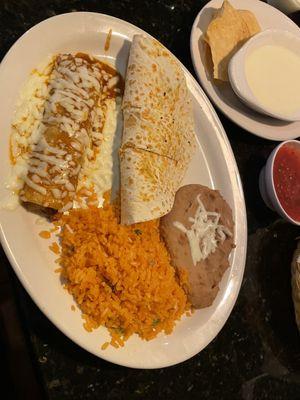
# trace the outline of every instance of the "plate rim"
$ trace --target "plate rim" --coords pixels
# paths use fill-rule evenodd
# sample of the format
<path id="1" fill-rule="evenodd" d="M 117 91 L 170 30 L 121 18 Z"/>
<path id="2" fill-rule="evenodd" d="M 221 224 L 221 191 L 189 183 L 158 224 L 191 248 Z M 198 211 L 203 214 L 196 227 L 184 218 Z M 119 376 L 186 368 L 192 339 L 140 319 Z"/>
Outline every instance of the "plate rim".
<path id="1" fill-rule="evenodd" d="M 192 25 L 190 36 L 190 51 L 193 67 L 200 84 L 211 101 L 224 116 L 247 132 L 264 139 L 272 141 L 281 141 L 293 139 L 297 139 L 300 135 L 291 135 L 287 137 L 280 136 L 280 132 L 275 136 L 265 135 L 260 132 L 264 129 L 258 121 L 252 119 L 253 126 L 243 122 L 243 114 L 237 110 L 240 119 L 234 116 L 236 115 L 231 111 L 231 107 L 226 104 L 222 98 L 212 90 L 209 88 L 203 75 L 199 70 L 198 64 L 204 65 L 200 62 L 197 62 L 196 58 L 198 58 L 195 49 L 197 45 L 195 36 L 198 22 L 201 15 L 205 9 L 212 7 L 212 3 L 215 3 L 216 0 L 211 0 L 201 8 L 197 14 Z M 294 25 L 299 31 L 300 35 L 300 28 L 289 18 L 285 14 L 268 4 L 259 0 L 251 0 L 263 7 L 270 7 L 287 19 L 289 19 L 290 25 Z M 300 131 L 300 122 L 298 122 L 299 126 L 299 133 Z M 225 110 L 223 103 L 225 103 Z"/>
<path id="2" fill-rule="evenodd" d="M 214 121 L 216 134 L 220 143 L 226 150 L 229 162 L 227 160 L 228 172 L 232 187 L 235 209 L 235 221 L 237 228 L 236 237 L 240 236 L 239 255 L 240 261 L 236 267 L 238 270 L 239 278 L 235 288 L 235 293 L 230 299 L 227 315 L 223 318 L 218 330 L 206 340 L 204 345 L 196 351 L 193 351 L 187 354 L 179 360 L 159 363 L 155 365 L 145 367 L 149 369 L 162 368 L 178 364 L 189 359 L 204 349 L 221 331 L 230 315 L 238 296 L 243 278 L 246 260 L 247 244 L 247 223 L 246 208 L 243 188 L 237 164 L 229 141 L 223 126 L 213 106 L 197 81 L 188 70 L 175 55 L 171 52 L 183 69 L 190 91 L 192 86 L 196 95 L 201 97 L 210 112 L 210 115 Z M 113 360 L 108 356 L 104 352 L 100 355 L 89 348 L 79 336 L 67 330 L 65 326 L 60 324 L 54 316 L 43 307 L 38 298 L 33 295 L 30 285 L 26 280 L 18 264 L 6 238 L 1 221 L 0 222 L 0 240 L 5 253 L 16 275 L 31 298 L 45 316 L 65 335 L 76 344 L 95 356 L 116 364 L 131 368 L 145 369 L 140 364 L 119 362 Z M 106 14 L 86 11 L 65 13 L 50 17 L 38 23 L 25 32 L 10 48 L 3 58 L 0 67 L 0 73 L 9 55 L 14 49 L 22 38 L 30 32 L 53 19 L 62 18 L 71 14 L 81 14 L 85 16 L 92 14 L 105 19 L 112 19 L 117 23 L 128 27 L 149 37 L 154 38 L 150 34 L 138 27 L 124 20 Z M 237 209 L 237 201 L 240 207 Z M 231 169 L 228 167 L 230 163 Z"/>

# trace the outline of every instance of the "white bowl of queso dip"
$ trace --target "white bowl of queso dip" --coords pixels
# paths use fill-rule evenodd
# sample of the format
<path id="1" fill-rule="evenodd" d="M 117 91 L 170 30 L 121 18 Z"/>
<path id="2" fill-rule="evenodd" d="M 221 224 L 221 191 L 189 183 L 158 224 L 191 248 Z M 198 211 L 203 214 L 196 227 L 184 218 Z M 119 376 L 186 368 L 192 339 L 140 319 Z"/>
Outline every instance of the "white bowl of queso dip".
<path id="1" fill-rule="evenodd" d="M 250 107 L 257 111 L 275 118 L 287 121 L 300 121 L 300 29 L 299 36 L 286 31 L 276 30 L 267 30 L 256 35 L 247 42 L 232 58 L 229 64 L 229 77 L 232 88 L 239 98 Z"/>

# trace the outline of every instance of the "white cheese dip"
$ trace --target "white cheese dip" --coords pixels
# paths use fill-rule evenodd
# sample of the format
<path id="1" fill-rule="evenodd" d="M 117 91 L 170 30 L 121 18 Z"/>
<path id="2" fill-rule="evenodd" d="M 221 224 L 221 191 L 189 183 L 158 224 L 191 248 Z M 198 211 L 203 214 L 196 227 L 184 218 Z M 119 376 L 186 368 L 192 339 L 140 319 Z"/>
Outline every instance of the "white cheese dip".
<path id="1" fill-rule="evenodd" d="M 246 59 L 245 66 L 246 79 L 253 94 L 262 105 L 271 112 L 277 113 L 288 116 L 292 116 L 296 111 L 300 109 L 300 55 L 293 51 L 282 46 L 272 45 L 264 45 L 250 52 Z"/>

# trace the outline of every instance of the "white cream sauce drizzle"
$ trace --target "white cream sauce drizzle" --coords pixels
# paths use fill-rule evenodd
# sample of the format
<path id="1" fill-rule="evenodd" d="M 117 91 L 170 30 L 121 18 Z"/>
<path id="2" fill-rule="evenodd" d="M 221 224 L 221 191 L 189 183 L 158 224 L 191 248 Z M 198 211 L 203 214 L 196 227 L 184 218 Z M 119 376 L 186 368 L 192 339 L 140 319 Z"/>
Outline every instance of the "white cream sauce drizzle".
<path id="1" fill-rule="evenodd" d="M 74 195 L 75 191 L 74 186 L 70 180 L 78 171 L 78 160 L 86 144 L 89 143 L 88 134 L 83 125 L 90 116 L 94 102 L 99 96 L 101 85 L 99 69 L 96 64 L 90 64 L 85 60 L 79 57 L 73 57 L 69 55 L 62 55 L 57 57 L 48 85 L 49 97 L 46 102 L 42 122 L 40 122 L 43 131 L 52 127 L 58 129 L 74 139 L 72 147 L 76 146 L 78 153 L 74 152 L 73 156 L 66 151 L 64 142 L 57 143 L 57 146 L 50 145 L 43 136 L 39 137 L 37 143 L 35 143 L 31 150 L 31 158 L 46 162 L 46 168 L 32 170 L 29 162 L 28 176 L 25 182 L 30 186 L 41 193 L 46 192 L 41 183 L 39 191 L 36 182 L 35 185 L 30 184 L 31 178 L 30 172 L 34 172 L 43 178 L 43 185 L 51 185 L 53 182 L 53 178 L 60 177 L 60 179 L 55 181 L 56 185 L 64 185 L 69 192 L 69 196 Z M 55 192 L 51 189 L 53 196 L 57 199 L 61 199 L 62 191 L 57 189 Z M 73 161 L 72 165 L 69 161 Z"/>
<path id="2" fill-rule="evenodd" d="M 11 144 L 12 156 L 15 161 L 11 177 L 7 185 L 9 192 L 8 198 L 1 202 L 0 207 L 12 209 L 17 206 L 19 193 L 25 183 L 41 194 L 45 194 L 47 185 L 52 183 L 63 185 L 65 190 L 61 188 L 54 189 L 50 188 L 54 197 L 63 199 L 75 195 L 75 187 L 69 178 L 79 173 L 81 166 L 66 150 L 63 145 L 59 146 L 51 145 L 42 137 L 47 128 L 54 126 L 74 139 L 71 143 L 75 155 L 80 156 L 84 148 L 87 147 L 87 155 L 90 148 L 94 146 L 98 147 L 103 144 L 104 148 L 93 161 L 93 165 L 87 161 L 86 182 L 93 186 L 99 196 L 99 206 L 103 200 L 102 196 L 104 191 L 110 189 L 111 182 L 103 184 L 96 176 L 96 167 L 104 167 L 102 175 L 108 172 L 106 181 L 111 180 L 112 150 L 116 125 L 116 99 L 104 99 L 100 97 L 102 88 L 107 93 L 106 87 L 102 87 L 103 82 L 109 81 L 110 87 L 117 83 L 117 78 L 113 77 L 100 68 L 100 64 L 87 64 L 86 60 L 80 57 L 73 58 L 68 55 L 61 55 L 52 57 L 32 72 L 21 93 L 12 125 Z M 90 133 L 85 128 L 87 119 L 90 123 Z M 69 200 L 62 210 L 71 208 Z M 94 168 L 93 177 L 87 174 Z"/>

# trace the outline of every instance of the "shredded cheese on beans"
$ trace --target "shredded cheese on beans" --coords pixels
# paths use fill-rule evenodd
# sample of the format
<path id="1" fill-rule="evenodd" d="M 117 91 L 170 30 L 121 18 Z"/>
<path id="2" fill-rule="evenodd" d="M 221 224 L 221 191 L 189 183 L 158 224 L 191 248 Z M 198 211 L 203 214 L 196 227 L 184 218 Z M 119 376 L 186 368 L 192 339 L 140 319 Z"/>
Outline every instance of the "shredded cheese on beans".
<path id="1" fill-rule="evenodd" d="M 206 210 L 200 198 L 200 195 L 197 196 L 198 207 L 194 217 L 189 217 L 189 220 L 192 224 L 189 230 L 180 222 L 174 221 L 174 226 L 184 233 L 188 240 L 194 265 L 198 262 L 207 258 L 210 254 L 215 252 L 219 242 L 223 242 L 227 236 L 231 237 L 232 233 L 223 225 L 219 224 L 220 214 L 216 212 L 210 212 Z"/>

